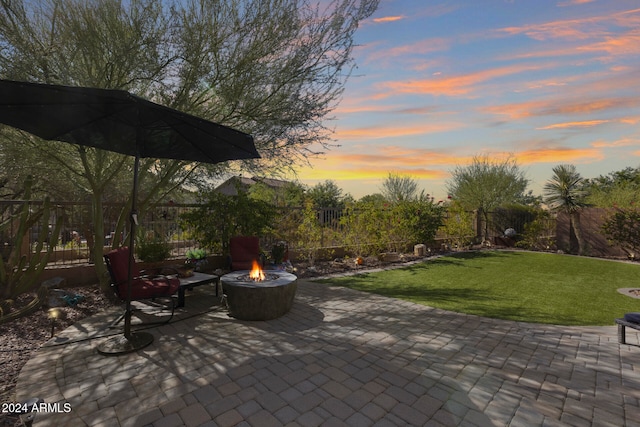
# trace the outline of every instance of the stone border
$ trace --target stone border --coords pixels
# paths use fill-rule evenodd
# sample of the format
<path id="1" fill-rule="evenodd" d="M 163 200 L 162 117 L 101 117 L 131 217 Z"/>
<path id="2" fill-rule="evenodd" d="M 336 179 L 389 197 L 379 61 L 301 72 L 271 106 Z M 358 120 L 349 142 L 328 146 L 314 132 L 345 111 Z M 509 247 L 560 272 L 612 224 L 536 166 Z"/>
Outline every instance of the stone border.
<path id="1" fill-rule="evenodd" d="M 640 288 L 621 288 L 617 290 L 619 291 L 618 292 L 626 296 L 636 299 L 640 299 Z M 631 293 L 636 290 L 636 293 Z"/>

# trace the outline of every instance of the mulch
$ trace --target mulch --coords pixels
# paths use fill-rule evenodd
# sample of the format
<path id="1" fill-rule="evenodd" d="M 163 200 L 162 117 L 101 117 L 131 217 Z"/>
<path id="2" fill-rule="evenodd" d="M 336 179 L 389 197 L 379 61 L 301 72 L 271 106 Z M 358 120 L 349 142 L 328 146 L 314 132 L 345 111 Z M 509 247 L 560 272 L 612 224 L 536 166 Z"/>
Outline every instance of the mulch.
<path id="1" fill-rule="evenodd" d="M 48 308 L 42 308 L 35 312 L 0 326 L 0 403 L 16 403 L 15 389 L 19 373 L 22 368 L 37 350 L 51 338 L 52 322 L 48 315 Z M 63 314 L 60 319 L 56 320 L 55 332 L 58 332 L 86 317 L 90 316 L 112 306 L 113 302 L 106 298 L 97 285 L 68 289 L 71 294 L 81 296 L 75 306 L 68 305 L 59 307 Z M 0 414 L 0 427 L 19 425 L 17 419 L 6 414 Z M 29 303 L 35 296 L 30 294 L 24 294 L 17 298 L 13 307 L 17 309 Z"/>

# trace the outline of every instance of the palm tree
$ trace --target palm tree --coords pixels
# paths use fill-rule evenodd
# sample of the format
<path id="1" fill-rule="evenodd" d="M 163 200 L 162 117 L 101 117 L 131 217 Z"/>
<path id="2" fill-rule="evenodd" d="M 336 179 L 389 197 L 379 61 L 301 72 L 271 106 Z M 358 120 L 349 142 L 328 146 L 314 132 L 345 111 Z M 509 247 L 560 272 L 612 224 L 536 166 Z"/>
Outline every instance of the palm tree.
<path id="1" fill-rule="evenodd" d="M 563 164 L 553 168 L 554 176 L 544 185 L 544 200 L 551 210 L 566 212 L 569 216 L 570 222 L 570 226 L 574 233 L 578 244 L 578 252 L 581 256 L 584 250 L 581 230 L 579 213 L 582 208 L 586 206 L 585 199 L 587 192 L 584 185 L 585 181 L 577 171 L 574 165 Z"/>

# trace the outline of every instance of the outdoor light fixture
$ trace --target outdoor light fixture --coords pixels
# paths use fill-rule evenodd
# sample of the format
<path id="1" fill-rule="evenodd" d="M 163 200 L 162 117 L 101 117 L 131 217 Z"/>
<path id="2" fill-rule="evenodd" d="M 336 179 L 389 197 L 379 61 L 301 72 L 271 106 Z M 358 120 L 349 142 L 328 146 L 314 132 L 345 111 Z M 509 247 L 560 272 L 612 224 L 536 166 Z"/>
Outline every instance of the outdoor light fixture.
<path id="1" fill-rule="evenodd" d="M 66 313 L 62 310 L 59 308 L 50 308 L 48 311 L 48 316 L 51 320 L 51 339 L 54 336 L 56 320 L 66 318 Z"/>

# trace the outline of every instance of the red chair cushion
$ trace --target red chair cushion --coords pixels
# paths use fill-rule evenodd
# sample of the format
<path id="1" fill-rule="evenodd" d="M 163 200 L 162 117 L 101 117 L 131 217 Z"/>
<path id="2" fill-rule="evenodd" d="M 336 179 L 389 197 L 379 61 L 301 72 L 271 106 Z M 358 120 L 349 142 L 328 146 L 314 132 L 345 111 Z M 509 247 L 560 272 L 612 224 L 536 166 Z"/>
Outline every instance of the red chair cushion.
<path id="1" fill-rule="evenodd" d="M 259 238 L 255 236 L 238 236 L 230 238 L 231 270 L 242 270 L 251 269 L 253 260 L 260 262 L 260 251 Z"/>
<path id="2" fill-rule="evenodd" d="M 180 284 L 179 278 L 171 278 L 162 276 L 164 277 L 146 278 L 135 278 L 132 282 L 131 299 L 133 300 L 155 298 L 155 297 L 170 296 L 176 293 Z M 118 292 L 121 297 L 126 298 L 127 294 L 127 281 L 118 285 Z"/>
<path id="3" fill-rule="evenodd" d="M 129 255 L 130 253 L 128 247 L 122 247 L 112 251 L 105 255 L 109 260 L 111 271 L 114 277 L 112 279 L 118 284 L 127 282 L 128 276 Z M 135 277 L 140 276 L 140 271 L 134 262 L 132 266 L 132 276 Z"/>
<path id="4" fill-rule="evenodd" d="M 164 296 L 170 296 L 176 293 L 180 284 L 179 278 L 171 278 L 164 276 L 141 276 L 140 270 L 135 263 L 132 266 L 132 289 L 131 300 L 145 299 Z M 118 296 L 122 299 L 127 299 L 129 250 L 126 246 L 112 251 L 105 255 L 109 262 L 110 270 Z"/>

